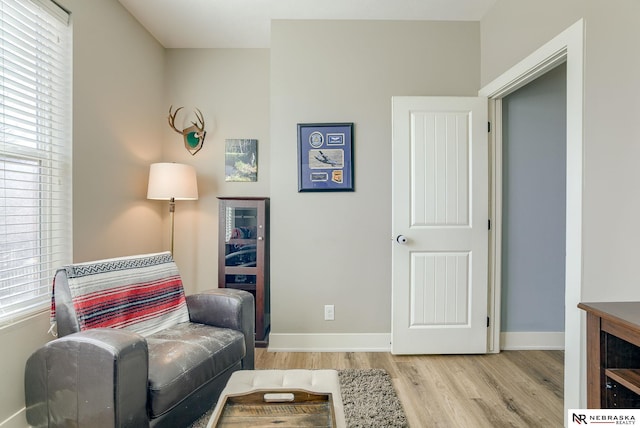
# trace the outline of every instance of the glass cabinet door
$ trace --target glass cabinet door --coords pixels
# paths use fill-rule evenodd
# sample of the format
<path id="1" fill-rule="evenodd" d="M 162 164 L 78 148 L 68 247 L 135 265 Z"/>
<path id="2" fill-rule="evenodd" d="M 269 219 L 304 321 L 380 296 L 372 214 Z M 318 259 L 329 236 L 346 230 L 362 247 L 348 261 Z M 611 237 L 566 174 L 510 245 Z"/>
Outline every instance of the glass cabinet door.
<path id="1" fill-rule="evenodd" d="M 256 346 L 265 346 L 268 342 L 268 333 L 270 326 L 269 243 L 269 198 L 247 198 L 219 197 L 218 264 L 218 286 L 222 288 L 230 288 L 248 291 L 255 297 L 255 332 Z"/>
<path id="2" fill-rule="evenodd" d="M 258 241 L 260 225 L 259 224 L 258 207 L 248 207 L 226 206 L 225 210 L 224 263 L 226 267 L 245 268 L 243 269 L 226 269 L 232 274 L 225 274 L 225 280 L 226 286 L 250 290 L 255 289 L 257 277 L 254 271 L 258 262 Z"/>

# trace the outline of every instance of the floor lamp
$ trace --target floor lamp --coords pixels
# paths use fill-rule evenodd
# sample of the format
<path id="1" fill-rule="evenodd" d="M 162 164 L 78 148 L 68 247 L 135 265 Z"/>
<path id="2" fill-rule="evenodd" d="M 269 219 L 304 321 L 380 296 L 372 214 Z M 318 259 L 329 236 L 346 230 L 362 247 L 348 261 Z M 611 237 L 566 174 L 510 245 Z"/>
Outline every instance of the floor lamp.
<path id="1" fill-rule="evenodd" d="M 171 227 L 170 251 L 173 256 L 174 244 L 174 222 L 175 200 L 198 200 L 198 194 L 195 168 L 189 165 L 174 163 L 155 163 L 150 165 L 147 199 L 158 200 L 170 200 L 169 208 Z"/>

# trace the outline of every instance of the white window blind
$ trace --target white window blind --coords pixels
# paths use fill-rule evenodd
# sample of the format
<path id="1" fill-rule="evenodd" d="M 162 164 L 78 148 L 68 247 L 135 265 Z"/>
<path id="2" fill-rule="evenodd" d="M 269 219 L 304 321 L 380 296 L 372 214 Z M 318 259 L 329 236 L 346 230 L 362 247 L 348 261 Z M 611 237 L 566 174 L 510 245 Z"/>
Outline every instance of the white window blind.
<path id="1" fill-rule="evenodd" d="M 71 208 L 71 31 L 68 14 L 50 0 L 0 0 L 0 324 L 8 323 L 50 304 L 52 279 L 56 268 L 72 261 Z"/>

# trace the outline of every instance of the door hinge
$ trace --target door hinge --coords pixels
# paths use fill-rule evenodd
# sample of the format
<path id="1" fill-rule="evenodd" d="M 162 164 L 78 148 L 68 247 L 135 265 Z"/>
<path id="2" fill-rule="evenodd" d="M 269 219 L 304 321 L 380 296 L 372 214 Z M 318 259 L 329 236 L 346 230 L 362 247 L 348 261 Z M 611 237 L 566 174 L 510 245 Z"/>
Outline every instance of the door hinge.
<path id="1" fill-rule="evenodd" d="M 488 223 L 488 230 L 491 230 L 491 221 L 489 218 Z"/>
<path id="2" fill-rule="evenodd" d="M 491 131 L 491 122 L 488 122 L 488 133 L 492 132 Z"/>
<path id="3" fill-rule="evenodd" d="M 487 317 L 487 325 L 485 326 L 490 327 L 490 317 Z"/>

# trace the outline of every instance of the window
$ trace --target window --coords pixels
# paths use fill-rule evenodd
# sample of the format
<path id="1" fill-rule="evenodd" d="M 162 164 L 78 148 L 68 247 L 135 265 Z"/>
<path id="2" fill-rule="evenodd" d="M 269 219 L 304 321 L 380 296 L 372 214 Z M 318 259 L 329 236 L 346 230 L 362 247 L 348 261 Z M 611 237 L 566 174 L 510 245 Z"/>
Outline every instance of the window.
<path id="1" fill-rule="evenodd" d="M 71 31 L 68 14 L 50 0 L 0 0 L 0 323 L 5 324 L 36 310 L 46 308 L 50 301 L 52 279 L 56 268 L 71 261 L 71 46 Z"/>

